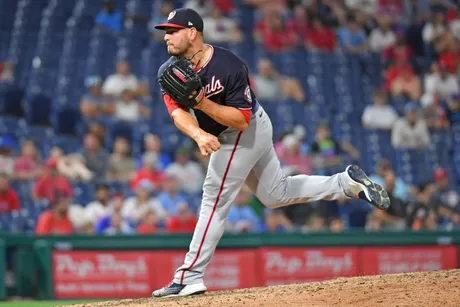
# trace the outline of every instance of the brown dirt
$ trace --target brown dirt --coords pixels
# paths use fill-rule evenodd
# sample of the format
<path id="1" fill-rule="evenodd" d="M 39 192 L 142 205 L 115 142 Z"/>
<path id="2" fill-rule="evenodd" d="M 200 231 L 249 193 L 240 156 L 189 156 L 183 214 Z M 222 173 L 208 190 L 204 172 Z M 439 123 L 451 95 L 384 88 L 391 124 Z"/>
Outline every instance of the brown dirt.
<path id="1" fill-rule="evenodd" d="M 174 307 L 180 306 L 193 307 L 211 306 L 216 307 L 224 306 L 245 307 L 261 306 L 265 307 L 318 306 L 367 306 L 371 307 L 380 306 L 384 307 L 393 306 L 425 306 L 434 307 L 441 306 L 446 307 L 460 306 L 460 270 L 413 273 L 345 278 L 340 278 L 330 281 L 301 284 L 254 288 L 231 291 L 213 292 L 204 295 L 180 298 L 155 299 L 149 298 L 104 302 L 72 306 L 87 307 Z"/>

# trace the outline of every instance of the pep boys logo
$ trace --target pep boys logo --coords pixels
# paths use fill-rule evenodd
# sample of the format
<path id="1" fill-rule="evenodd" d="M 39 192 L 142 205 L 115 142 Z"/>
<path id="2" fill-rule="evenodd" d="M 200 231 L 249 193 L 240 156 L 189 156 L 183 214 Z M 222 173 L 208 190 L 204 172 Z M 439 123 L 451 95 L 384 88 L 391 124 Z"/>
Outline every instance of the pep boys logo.
<path id="1" fill-rule="evenodd" d="M 327 255 L 319 250 L 311 250 L 298 254 L 297 252 L 295 255 L 291 253 L 289 255 L 274 251 L 265 253 L 265 270 L 269 272 L 282 272 L 290 274 L 296 273 L 325 271 L 334 273 L 334 274 L 347 272 L 353 269 L 354 260 L 351 252 L 347 252 L 335 255 Z"/>
<path id="2" fill-rule="evenodd" d="M 211 82 L 205 85 L 203 89 L 205 96 L 208 97 L 215 95 L 222 92 L 224 90 L 224 86 L 221 83 L 220 79 L 217 79 L 216 76 L 212 76 L 211 81 Z"/>
<path id="3" fill-rule="evenodd" d="M 111 254 L 107 254 L 88 255 L 82 255 L 58 254 L 54 257 L 56 269 L 56 273 L 61 275 L 70 274 L 83 278 L 90 276 L 97 277 L 95 276 L 113 275 L 113 277 L 118 277 L 122 276 L 130 277 L 144 275 L 147 273 L 147 266 L 146 259 L 141 256 L 134 256 L 129 259 L 120 259 Z"/>

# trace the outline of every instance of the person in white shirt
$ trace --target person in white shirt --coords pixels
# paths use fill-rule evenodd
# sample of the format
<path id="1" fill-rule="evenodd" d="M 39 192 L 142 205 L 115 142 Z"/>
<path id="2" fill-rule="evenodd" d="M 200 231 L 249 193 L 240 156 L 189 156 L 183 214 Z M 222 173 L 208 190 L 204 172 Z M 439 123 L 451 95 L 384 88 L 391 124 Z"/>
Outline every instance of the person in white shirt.
<path id="1" fill-rule="evenodd" d="M 109 186 L 105 184 L 101 184 L 96 186 L 95 200 L 87 204 L 85 208 L 85 214 L 88 220 L 94 225 L 102 218 L 110 214 L 111 212 L 111 207 L 109 203 Z"/>
<path id="2" fill-rule="evenodd" d="M 449 25 L 450 30 L 453 34 L 457 40 L 460 40 L 460 10 L 457 10 L 457 12 L 456 19 L 452 20 Z"/>
<path id="3" fill-rule="evenodd" d="M 398 114 L 393 107 L 387 104 L 387 99 L 386 95 L 383 91 L 379 90 L 375 90 L 373 96 L 373 100 L 374 104 L 366 106 L 362 116 L 362 123 L 365 128 L 375 129 L 390 130 L 398 118 Z"/>
<path id="4" fill-rule="evenodd" d="M 143 218 L 149 211 L 153 211 L 160 220 L 162 220 L 166 218 L 168 214 L 159 201 L 152 197 L 152 193 L 154 189 L 153 185 L 148 179 L 144 179 L 138 182 L 137 191 L 136 190 L 137 195 L 126 199 L 124 203 L 121 211 L 121 215 L 125 218 L 134 223 L 140 222 Z"/>
<path id="5" fill-rule="evenodd" d="M 459 83 L 455 75 L 449 73 L 446 66 L 442 64 L 441 65 L 435 64 L 433 66 L 433 73 L 425 77 L 424 83 L 425 89 L 425 93 L 422 98 L 422 101 L 432 101 L 435 94 L 439 99 L 443 100 L 447 99 L 453 95 L 453 94 L 460 93 L 460 88 Z"/>
<path id="6" fill-rule="evenodd" d="M 371 33 L 369 39 L 369 44 L 371 51 L 378 53 L 382 52 L 387 48 L 394 45 L 396 39 L 396 35 L 391 31 L 390 26 L 390 20 L 387 16 L 383 16 L 378 19 L 379 27 L 374 29 Z"/>
<path id="7" fill-rule="evenodd" d="M 405 117 L 400 118 L 394 125 L 392 131 L 392 144 L 395 148 L 414 149 L 423 149 L 430 144 L 430 135 L 426 124 L 423 119 L 419 119 L 417 114 L 418 108 L 418 104 L 411 102 L 405 106 Z"/>
<path id="8" fill-rule="evenodd" d="M 183 7 L 195 10 L 200 16 L 204 17 L 208 16 L 212 8 L 212 6 L 211 1 L 207 0 L 189 0 L 184 3 Z"/>
<path id="9" fill-rule="evenodd" d="M 232 43 L 241 41 L 242 36 L 235 21 L 227 17 L 222 16 L 221 10 L 217 7 L 213 7 L 211 11 L 211 16 L 204 18 L 204 36 L 206 41 L 210 43 L 216 44 L 223 43 Z"/>
<path id="10" fill-rule="evenodd" d="M 433 43 L 434 43 L 446 32 L 446 28 L 444 24 L 444 14 L 440 12 L 434 13 L 434 14 L 432 18 L 432 21 L 428 23 L 423 27 L 422 34 L 423 41 L 428 44 Z"/>
<path id="11" fill-rule="evenodd" d="M 204 181 L 204 174 L 202 169 L 198 163 L 194 161 L 190 160 L 191 153 L 188 149 L 184 148 L 179 148 L 176 152 L 175 161 L 166 168 L 165 173 L 170 176 L 176 177 L 179 182 L 179 186 L 182 191 L 193 194 L 198 193 L 202 190 L 202 185 Z"/>
<path id="12" fill-rule="evenodd" d="M 148 118 L 150 115 L 150 109 L 146 107 L 134 99 L 134 92 L 130 89 L 125 89 L 121 94 L 119 101 L 115 104 L 114 117 L 120 120 L 128 121 L 133 122 L 137 121 L 142 118 Z"/>
<path id="13" fill-rule="evenodd" d="M 118 98 L 124 90 L 129 89 L 135 91 L 138 89 L 139 83 L 137 77 L 130 72 L 130 66 L 128 62 L 124 60 L 122 60 L 117 63 L 116 69 L 116 73 L 108 76 L 103 85 L 102 90 L 103 94 L 114 98 Z"/>

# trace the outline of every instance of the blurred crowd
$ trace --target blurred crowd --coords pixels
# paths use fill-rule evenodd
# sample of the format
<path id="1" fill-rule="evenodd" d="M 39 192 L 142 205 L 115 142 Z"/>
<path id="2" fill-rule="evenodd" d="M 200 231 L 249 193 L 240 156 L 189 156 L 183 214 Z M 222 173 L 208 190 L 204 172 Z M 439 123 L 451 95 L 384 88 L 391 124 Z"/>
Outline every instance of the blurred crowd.
<path id="1" fill-rule="evenodd" d="M 144 136 L 143 152 L 136 156 L 128 139 L 119 136 L 113 143 L 113 149 L 104 146 L 105 132 L 101 120 L 109 118 L 135 122 L 151 115 L 150 103 L 153 89 L 132 73 L 128 61 L 119 61 L 113 74 L 103 80 L 98 76 L 88 76 L 85 84 L 88 91 L 81 97 L 80 108 L 82 116 L 91 123 L 83 139 L 83 146 L 79 152 L 67 152 L 66 148 L 54 147 L 47 157 L 42 157 L 33 141 L 23 141 L 19 156 L 13 156 L 8 139 L 3 138 L 0 143 L 0 212 L 11 212 L 22 208 L 19 199 L 9 181 L 33 181 L 33 199 L 37 202 L 47 201 L 50 209 L 40 215 L 36 227 L 36 234 L 149 234 L 161 232 L 192 232 L 197 221 L 201 191 L 207 168 L 207 161 L 193 146 L 179 147 L 173 155 L 162 150 L 162 139 L 153 133 Z M 330 52 L 338 49 L 355 54 L 379 53 L 383 64 L 382 86 L 374 90 L 372 101 L 359 116 L 364 128 L 391 131 L 392 147 L 422 149 L 430 145 L 430 130 L 447 131 L 460 119 L 460 1 L 438 0 L 278 0 L 243 0 L 260 15 L 252 34 L 254 39 L 272 54 L 300 47 L 312 52 Z M 301 204 L 273 210 L 267 209 L 244 187 L 237 197 L 228 217 L 227 232 L 340 231 L 356 227 L 370 231 L 387 230 L 453 229 L 460 226 L 460 198 L 447 170 L 440 167 L 426 177 L 434 179 L 413 187 L 397 175 L 389 160 L 381 159 L 373 170 L 365 170 L 389 192 L 392 205 L 387 212 L 374 210 L 363 202 L 355 200 L 324 201 L 307 205 Z M 275 149 L 287 174 L 330 174 L 343 169 L 345 157 L 358 161 L 362 154 L 351 143 L 333 137 L 328 122 L 318 124 L 314 140 L 305 140 L 305 128 L 299 125 L 275 141 Z M 198 11 L 204 18 L 204 35 L 207 42 L 220 45 L 241 41 L 243 33 L 239 25 L 231 18 L 233 8 L 231 0 L 188 0 L 185 5 Z M 277 102 L 286 97 L 303 104 L 308 104 L 308 95 L 297 78 L 281 75 L 267 58 L 261 58 L 251 77 L 253 88 L 260 100 Z M 112 1 L 105 1 L 103 8 L 96 18 L 96 25 L 108 31 L 119 32 L 128 18 L 119 13 Z M 94 201 L 78 204 L 73 201 L 74 191 L 71 183 L 77 181 L 95 183 Z M 174 1 L 162 1 L 158 17 L 145 23 L 152 33 L 151 40 L 163 40 L 162 32 L 152 30 L 154 24 L 164 21 L 175 6 Z M 0 68 L 0 82 L 8 82 L 15 69 L 5 62 Z M 394 107 L 388 103 L 389 98 L 400 101 L 404 116 L 400 117 Z M 129 191 L 113 189 L 113 181 L 129 186 Z"/>

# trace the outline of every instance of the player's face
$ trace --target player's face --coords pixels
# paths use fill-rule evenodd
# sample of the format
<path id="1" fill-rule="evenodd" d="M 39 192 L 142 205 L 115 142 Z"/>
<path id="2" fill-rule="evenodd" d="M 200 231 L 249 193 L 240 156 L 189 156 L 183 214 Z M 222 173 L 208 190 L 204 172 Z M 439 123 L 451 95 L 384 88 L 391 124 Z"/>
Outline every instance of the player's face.
<path id="1" fill-rule="evenodd" d="M 189 29 L 173 29 L 171 28 L 166 30 L 166 33 L 164 39 L 167 44 L 167 50 L 170 55 L 175 56 L 180 56 L 184 55 L 191 46 L 191 42 L 189 41 L 188 34 Z"/>

